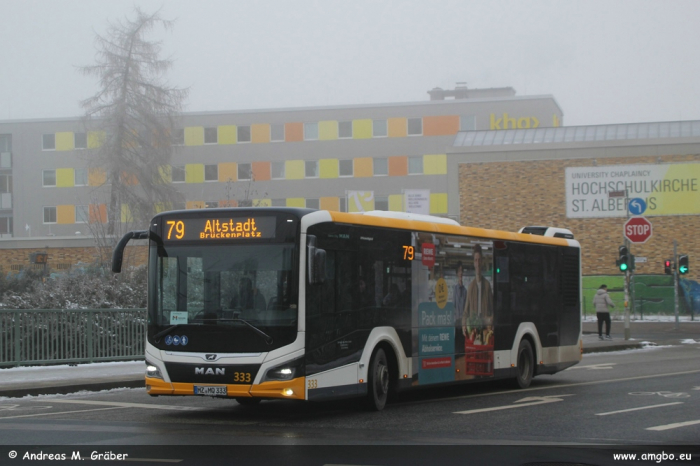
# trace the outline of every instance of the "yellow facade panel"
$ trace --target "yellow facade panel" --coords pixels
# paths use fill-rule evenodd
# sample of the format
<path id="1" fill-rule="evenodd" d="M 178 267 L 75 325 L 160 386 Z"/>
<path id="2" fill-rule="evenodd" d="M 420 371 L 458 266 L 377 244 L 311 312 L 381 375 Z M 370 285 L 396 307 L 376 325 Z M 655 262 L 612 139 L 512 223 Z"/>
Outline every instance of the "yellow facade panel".
<path id="1" fill-rule="evenodd" d="M 56 187 L 74 187 L 74 169 L 70 168 L 60 168 L 56 170 Z"/>
<path id="2" fill-rule="evenodd" d="M 124 223 L 128 223 L 133 221 L 133 218 L 130 207 L 128 204 L 122 204 L 121 207 L 121 222 Z"/>
<path id="3" fill-rule="evenodd" d="M 404 212 L 403 203 L 404 195 L 400 194 L 394 194 L 388 196 L 388 207 L 389 211 Z"/>
<path id="4" fill-rule="evenodd" d="M 407 118 L 388 118 L 388 137 L 407 137 Z"/>
<path id="5" fill-rule="evenodd" d="M 271 199 L 254 199 L 253 202 L 253 206 L 260 207 L 271 207 Z"/>
<path id="6" fill-rule="evenodd" d="M 290 160 L 285 162 L 285 179 L 291 180 L 294 179 L 304 179 L 305 175 L 305 164 L 303 160 Z"/>
<path id="7" fill-rule="evenodd" d="M 105 137 L 105 131 L 91 131 L 87 133 L 87 143 L 88 149 L 93 149 L 101 147 L 104 143 Z"/>
<path id="8" fill-rule="evenodd" d="M 334 140 L 338 139 L 338 125 L 337 121 L 332 120 L 330 121 L 321 121 L 318 123 L 319 135 L 319 140 Z"/>
<path id="9" fill-rule="evenodd" d="M 159 184 L 172 183 L 172 169 L 170 165 L 162 165 L 158 167 L 158 171 L 160 179 L 155 182 Z"/>
<path id="10" fill-rule="evenodd" d="M 373 121 L 370 119 L 360 119 L 352 121 L 353 135 L 353 139 L 367 139 L 372 138 L 373 134 Z"/>
<path id="11" fill-rule="evenodd" d="M 204 164 L 185 164 L 185 179 L 186 183 L 204 183 Z"/>
<path id="12" fill-rule="evenodd" d="M 287 198 L 286 201 L 286 206 L 289 207 L 299 207 L 303 208 L 306 207 L 306 202 L 305 198 Z"/>
<path id="13" fill-rule="evenodd" d="M 338 159 L 320 159 L 319 162 L 319 178 L 338 178 L 339 174 Z"/>
<path id="14" fill-rule="evenodd" d="M 448 211 L 448 200 L 447 193 L 430 193 L 430 214 L 446 214 Z"/>
<path id="15" fill-rule="evenodd" d="M 442 175 L 447 174 L 447 167 L 446 154 L 435 154 L 431 155 L 423 155 L 423 166 L 424 168 L 423 173 L 426 175 Z"/>
<path id="16" fill-rule="evenodd" d="M 252 143 L 270 143 L 270 124 L 251 124 L 251 139 Z"/>
<path id="17" fill-rule="evenodd" d="M 71 224 L 75 223 L 75 205 L 58 205 L 56 209 L 57 216 L 56 221 L 59 224 Z"/>
<path id="18" fill-rule="evenodd" d="M 57 132 L 55 135 L 55 147 L 57 151 L 66 151 L 74 149 L 74 132 Z"/>
<path id="19" fill-rule="evenodd" d="M 204 127 L 186 127 L 184 130 L 185 146 L 198 146 L 204 144 Z"/>
<path id="20" fill-rule="evenodd" d="M 236 125 L 225 125 L 221 126 L 218 126 L 218 145 L 228 145 L 237 143 L 237 129 Z"/>
<path id="21" fill-rule="evenodd" d="M 186 209 L 202 209 L 206 207 L 205 202 L 203 201 L 189 201 L 187 202 L 186 203 Z"/>
<path id="22" fill-rule="evenodd" d="M 218 170 L 219 182 L 237 181 L 237 163 L 233 162 L 226 163 L 220 163 L 218 166 Z"/>

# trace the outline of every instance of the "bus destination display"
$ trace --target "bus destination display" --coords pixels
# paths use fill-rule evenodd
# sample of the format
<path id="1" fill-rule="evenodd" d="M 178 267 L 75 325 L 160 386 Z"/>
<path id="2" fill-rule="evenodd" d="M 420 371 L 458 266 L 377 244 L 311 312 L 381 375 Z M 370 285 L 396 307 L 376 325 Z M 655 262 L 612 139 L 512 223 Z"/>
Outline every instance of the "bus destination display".
<path id="1" fill-rule="evenodd" d="M 164 241 L 211 240 L 242 239 L 275 239 L 277 218 L 273 216 L 256 217 L 219 218 L 174 218 L 166 219 L 164 225 Z"/>

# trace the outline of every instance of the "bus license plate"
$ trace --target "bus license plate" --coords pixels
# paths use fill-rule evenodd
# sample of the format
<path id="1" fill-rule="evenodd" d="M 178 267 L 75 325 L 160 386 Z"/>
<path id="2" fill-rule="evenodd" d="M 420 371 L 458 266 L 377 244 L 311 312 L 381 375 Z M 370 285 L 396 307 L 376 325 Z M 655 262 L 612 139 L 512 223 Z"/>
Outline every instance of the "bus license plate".
<path id="1" fill-rule="evenodd" d="M 215 396 L 227 396 L 227 386 L 194 386 L 194 395 Z"/>

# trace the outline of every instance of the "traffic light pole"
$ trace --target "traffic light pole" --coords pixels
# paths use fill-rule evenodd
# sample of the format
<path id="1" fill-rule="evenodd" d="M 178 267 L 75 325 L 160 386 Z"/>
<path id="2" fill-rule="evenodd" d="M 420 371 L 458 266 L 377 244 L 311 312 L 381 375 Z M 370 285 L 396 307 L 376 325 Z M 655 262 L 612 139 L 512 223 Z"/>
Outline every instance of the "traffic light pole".
<path id="1" fill-rule="evenodd" d="M 629 294 L 630 272 L 630 265 L 625 272 L 625 279 L 624 288 L 625 292 L 624 313 L 624 340 L 630 340 L 630 331 Z M 625 189 L 625 206 L 627 219 L 629 219 L 630 214 L 628 189 Z M 630 242 L 625 236 L 624 243 L 627 248 L 628 254 L 631 255 L 630 248 Z"/>
<path id="2" fill-rule="evenodd" d="M 678 241 L 674 240 L 674 252 L 673 250 L 674 263 L 675 265 L 673 269 L 674 281 L 674 302 L 675 324 L 675 329 L 678 330 L 679 328 L 679 316 L 678 293 L 678 263 L 677 246 L 677 242 Z"/>

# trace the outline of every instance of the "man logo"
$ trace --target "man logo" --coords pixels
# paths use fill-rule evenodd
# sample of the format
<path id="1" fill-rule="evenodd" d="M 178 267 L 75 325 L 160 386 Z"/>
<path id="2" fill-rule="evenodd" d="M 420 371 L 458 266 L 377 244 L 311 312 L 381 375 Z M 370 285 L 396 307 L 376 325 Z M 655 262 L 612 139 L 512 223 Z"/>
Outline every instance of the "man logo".
<path id="1" fill-rule="evenodd" d="M 210 360 L 212 361 L 217 359 L 217 355 L 215 354 L 205 354 L 206 360 Z"/>
<path id="2" fill-rule="evenodd" d="M 195 370 L 195 375 L 225 375 L 225 368 L 214 368 L 196 367 Z"/>

